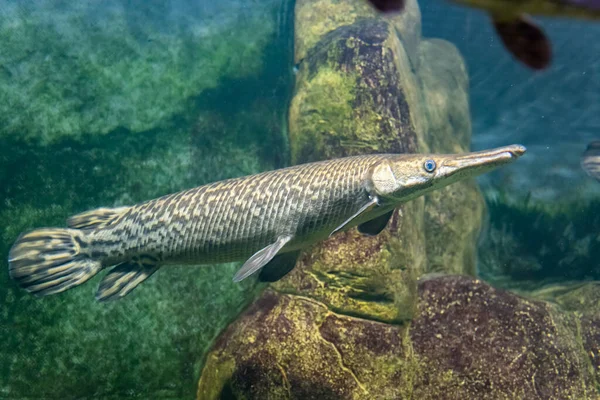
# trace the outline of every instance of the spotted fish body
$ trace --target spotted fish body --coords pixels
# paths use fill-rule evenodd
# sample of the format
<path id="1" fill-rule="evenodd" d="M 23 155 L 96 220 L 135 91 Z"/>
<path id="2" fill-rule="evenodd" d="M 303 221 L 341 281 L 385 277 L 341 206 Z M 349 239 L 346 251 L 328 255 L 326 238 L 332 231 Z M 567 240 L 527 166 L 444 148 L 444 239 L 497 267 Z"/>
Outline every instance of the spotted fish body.
<path id="1" fill-rule="evenodd" d="M 42 228 L 20 235 L 9 252 L 9 274 L 20 286 L 32 293 L 41 296 L 59 293 L 83 283 L 105 268 L 112 267 L 100 283 L 96 297 L 100 301 L 122 298 L 165 264 L 207 264 L 246 260 L 234 277 L 234 281 L 239 281 L 259 271 L 262 280 L 278 280 L 293 268 L 299 251 L 339 231 L 358 225 L 360 233 L 375 235 L 383 230 L 394 210 L 399 204 L 456 181 L 475 176 L 510 162 L 526 152 L 521 145 L 512 146 L 461 155 L 406 155 L 393 154 L 357 156 L 305 164 L 209 184 L 128 207 L 97 209 L 73 216 L 67 220 L 68 228 Z"/>
<path id="2" fill-rule="evenodd" d="M 286 246 L 287 250 L 298 249 L 325 237 L 365 203 L 368 196 L 363 185 L 364 175 L 371 165 L 387 156 L 377 155 L 353 157 L 302 165 L 214 183 L 156 199 L 128 208 L 106 227 L 93 231 L 89 235 L 90 248 L 99 256 L 106 258 L 109 265 L 141 255 L 152 257 L 164 264 L 174 264 L 191 263 L 196 264 L 229 262 L 246 258 L 270 244 L 283 235 L 291 235 L 295 238 Z"/>

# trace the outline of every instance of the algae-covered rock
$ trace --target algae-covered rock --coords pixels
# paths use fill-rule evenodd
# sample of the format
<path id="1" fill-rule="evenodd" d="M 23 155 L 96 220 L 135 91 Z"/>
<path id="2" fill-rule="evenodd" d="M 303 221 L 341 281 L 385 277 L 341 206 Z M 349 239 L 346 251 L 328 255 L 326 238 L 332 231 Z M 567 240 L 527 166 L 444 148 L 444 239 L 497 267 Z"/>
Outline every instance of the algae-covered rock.
<path id="1" fill-rule="evenodd" d="M 410 31 L 410 44 L 398 35 L 398 27 L 419 27 L 409 17 L 418 18 L 418 13 L 405 13 L 400 20 L 376 18 L 362 1 L 330 2 L 302 0 L 296 6 L 296 39 L 301 42 L 295 56 L 302 58 L 296 80 L 296 88 L 290 109 L 290 148 L 292 163 L 304 162 L 365 153 L 463 152 L 469 150 L 471 131 L 467 90 L 468 82 L 463 61 L 455 47 L 442 40 L 420 40 L 420 31 Z M 483 212 L 483 200 L 474 182 L 464 182 L 400 206 L 401 214 L 395 213 L 387 229 L 377 237 L 362 237 L 354 230 L 340 234 L 309 250 L 289 276 L 273 286 L 279 291 L 307 295 L 323 301 L 334 311 L 390 322 L 410 319 L 414 307 L 415 277 L 432 270 L 473 274 L 475 270 L 475 246 Z M 335 18 L 325 19 L 322 14 L 327 10 L 335 14 Z M 411 62 L 410 54 L 420 62 Z M 312 47 L 301 50 L 313 42 Z"/>
<path id="2" fill-rule="evenodd" d="M 592 370 L 577 334 L 577 324 L 575 318 L 546 303 L 528 300 L 494 288 L 476 279 L 458 276 L 445 276 L 425 279 L 419 285 L 419 302 L 417 315 L 409 328 L 346 316 L 331 312 L 325 305 L 309 299 L 267 291 L 234 323 L 220 336 L 208 358 L 199 384 L 197 398 L 204 400 L 228 398 L 235 399 L 407 399 L 512 399 L 516 398 L 539 399 L 592 399 L 595 393 Z"/>
<path id="3" fill-rule="evenodd" d="M 468 399 L 473 398 L 498 399 L 592 399 L 596 395 L 593 373 L 581 342 L 577 317 L 545 302 L 528 300 L 505 291 L 495 289 L 482 281 L 455 276 L 430 279 L 425 279 L 420 285 L 420 296 L 419 317 L 415 319 L 410 332 L 415 353 L 426 366 L 415 385 L 415 397 L 422 398 Z"/>
<path id="4" fill-rule="evenodd" d="M 454 45 L 446 41 L 437 39 L 422 40 L 419 47 L 419 68 L 417 72 L 420 84 L 422 98 L 419 117 L 415 119 L 419 124 L 422 151 L 428 151 L 440 153 L 458 153 L 470 150 L 471 130 L 471 122 L 469 112 L 468 78 L 462 57 Z M 476 275 L 476 245 L 484 214 L 484 201 L 475 180 L 458 182 L 428 195 L 425 204 L 425 234 L 427 241 L 428 272 L 443 272 Z"/>
<path id="5" fill-rule="evenodd" d="M 405 59 L 405 54 L 391 25 L 379 19 L 363 19 L 352 25 L 343 26 L 327 34 L 309 51 L 300 68 L 297 78 L 297 86 L 290 110 L 290 144 L 292 163 L 305 162 L 366 153 L 385 152 L 403 153 L 416 151 L 417 138 L 411 118 L 410 102 L 405 94 L 407 90 L 414 92 L 413 87 L 406 88 L 401 78 Z"/>
<path id="6" fill-rule="evenodd" d="M 405 347 L 406 338 L 405 329 L 376 322 L 339 315 L 331 312 L 323 304 L 304 298 L 267 291 L 233 324 L 219 338 L 207 361 L 199 386 L 197 398 L 207 400 L 223 398 L 223 393 L 228 393 L 232 398 L 257 399 L 273 398 L 284 399 L 346 399 L 395 398 L 407 388 L 412 375 L 401 373 L 414 367 Z M 221 367 L 228 364 L 228 369 Z"/>
<path id="7" fill-rule="evenodd" d="M 407 0 L 402 13 L 396 15 L 384 17 L 370 5 L 368 1 L 354 0 L 339 1 L 321 0 L 297 0 L 295 6 L 295 56 L 296 62 L 300 62 L 322 37 L 340 27 L 354 24 L 358 19 L 378 17 L 388 21 L 392 24 L 401 36 L 408 49 L 409 58 L 417 64 L 416 51 L 421 35 L 421 15 L 419 6 L 416 0 Z"/>
<path id="8" fill-rule="evenodd" d="M 596 376 L 596 381 L 600 386 L 600 285 L 596 282 L 579 282 L 573 283 L 553 284 L 528 294 L 538 297 L 545 298 L 554 303 L 559 305 L 562 309 L 573 313 L 579 319 L 579 329 L 581 333 L 582 344 L 590 361 Z"/>
<path id="9" fill-rule="evenodd" d="M 52 0 L 42 0 L 33 2 L 7 2 L 0 14 L 0 40 L 3 44 L 0 50 L 0 91 L 4 94 L 0 107 L 0 137 L 12 136 L 51 142 L 59 138 L 108 133 L 120 127 L 135 132 L 146 131 L 185 111 L 190 99 L 208 88 L 215 88 L 225 78 L 243 78 L 258 74 L 263 66 L 263 52 L 277 30 L 275 15 L 280 5 L 280 0 L 254 1 L 250 7 L 245 1 L 233 0 L 203 3 L 185 0 L 160 4 L 139 0 L 134 1 L 110 0 L 99 2 L 68 2 Z"/>
<path id="10" fill-rule="evenodd" d="M 296 163 L 359 154 L 393 152 L 416 152 L 417 138 L 411 118 L 409 101 L 405 93 L 400 66 L 406 63 L 406 57 L 391 25 L 383 20 L 365 19 L 329 32 L 310 50 L 302 63 L 297 79 L 297 86 L 290 110 L 290 146 L 292 162 Z M 332 309 L 353 315 L 359 315 L 385 321 L 397 321 L 410 319 L 414 301 L 414 273 L 424 270 L 424 259 L 421 255 L 424 245 L 418 216 L 422 214 L 422 200 L 401 207 L 407 218 L 400 218 L 396 212 L 388 228 L 376 237 L 363 237 L 354 230 L 339 234 L 309 250 L 297 267 L 288 277 L 275 285 L 279 290 L 290 293 L 300 293 L 324 300 Z"/>

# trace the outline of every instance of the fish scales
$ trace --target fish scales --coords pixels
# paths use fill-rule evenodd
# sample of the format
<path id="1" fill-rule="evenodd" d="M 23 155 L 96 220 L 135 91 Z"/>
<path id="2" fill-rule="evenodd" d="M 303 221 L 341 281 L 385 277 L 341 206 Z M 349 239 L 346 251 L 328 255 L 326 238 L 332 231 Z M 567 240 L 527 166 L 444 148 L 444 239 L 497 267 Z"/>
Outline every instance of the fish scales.
<path id="1" fill-rule="evenodd" d="M 358 209 L 366 196 L 363 185 L 364 175 L 370 166 L 386 157 L 385 155 L 368 155 L 302 165 L 214 183 L 163 197 L 133 206 L 108 226 L 91 232 L 89 239 L 91 247 L 107 254 L 107 263 L 113 263 L 141 254 L 154 256 L 163 263 L 203 262 L 207 263 L 232 261 L 248 256 L 274 242 L 281 234 L 294 234 L 294 240 L 289 244 L 289 248 L 296 248 L 319 237 L 326 236 L 350 214 Z"/>

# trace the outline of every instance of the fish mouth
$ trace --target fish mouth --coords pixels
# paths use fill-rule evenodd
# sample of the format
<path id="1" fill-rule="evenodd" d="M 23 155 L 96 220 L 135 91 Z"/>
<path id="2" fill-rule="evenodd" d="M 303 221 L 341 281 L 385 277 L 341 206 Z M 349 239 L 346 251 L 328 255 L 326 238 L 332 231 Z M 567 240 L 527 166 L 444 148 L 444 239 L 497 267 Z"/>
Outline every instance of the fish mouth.
<path id="1" fill-rule="evenodd" d="M 444 167 L 449 175 L 459 171 L 467 173 L 470 172 L 474 176 L 483 173 L 514 161 L 524 155 L 527 151 L 524 145 L 517 144 L 465 154 L 447 159 L 443 164 L 443 169 Z"/>
<path id="2" fill-rule="evenodd" d="M 457 160 L 481 160 L 483 163 L 484 161 L 499 158 L 516 158 L 520 157 L 526 153 L 526 149 L 523 145 L 515 144 L 513 145 L 505 146 L 497 148 L 486 150 L 469 153 L 468 154 L 456 157 Z"/>

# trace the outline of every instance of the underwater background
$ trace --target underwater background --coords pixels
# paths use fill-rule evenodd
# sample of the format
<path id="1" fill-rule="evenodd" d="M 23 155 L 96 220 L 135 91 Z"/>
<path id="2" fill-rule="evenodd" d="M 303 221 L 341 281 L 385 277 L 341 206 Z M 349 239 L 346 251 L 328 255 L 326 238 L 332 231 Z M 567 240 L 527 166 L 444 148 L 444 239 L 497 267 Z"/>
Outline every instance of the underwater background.
<path id="1" fill-rule="evenodd" d="M 600 293 L 594 282 L 600 277 L 600 185 L 580 168 L 581 155 L 600 127 L 600 42 L 600 24 L 536 17 L 553 42 L 555 59 L 548 70 L 533 73 L 506 53 L 484 13 L 436 0 L 409 1 L 403 15 L 383 18 L 363 0 L 221 0 L 67 2 L 59 0 L 10 0 L 0 3 L 0 381 L 0 398 L 174 398 L 463 399 L 468 398 L 589 399 L 598 398 L 600 335 Z M 7 252 L 20 233 L 41 226 L 64 226 L 68 216 L 94 208 L 128 205 L 198 185 L 308 161 L 375 152 L 463 152 L 521 142 L 529 151 L 520 161 L 471 182 L 461 182 L 408 203 L 378 238 L 359 238 L 355 231 L 336 236 L 305 253 L 293 272 L 275 284 L 230 280 L 240 264 L 164 268 L 123 300 L 99 304 L 94 297 L 101 276 L 59 295 L 37 298 L 18 288 L 8 275 Z"/>

